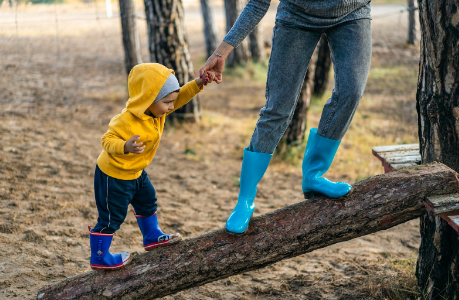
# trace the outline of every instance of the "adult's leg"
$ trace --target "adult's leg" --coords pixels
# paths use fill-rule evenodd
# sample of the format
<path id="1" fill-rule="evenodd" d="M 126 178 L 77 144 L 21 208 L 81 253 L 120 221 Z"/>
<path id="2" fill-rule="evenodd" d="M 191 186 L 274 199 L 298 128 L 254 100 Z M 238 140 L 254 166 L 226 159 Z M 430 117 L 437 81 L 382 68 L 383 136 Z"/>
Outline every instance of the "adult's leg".
<path id="1" fill-rule="evenodd" d="M 329 42 L 334 69 L 335 85 L 331 98 L 325 104 L 319 124 L 317 134 L 323 137 L 335 140 L 341 140 L 347 131 L 350 125 L 365 88 L 370 67 L 372 42 L 371 41 L 371 20 L 367 19 L 360 19 L 341 24 L 328 30 L 326 34 Z"/>
<path id="2" fill-rule="evenodd" d="M 329 41 L 335 74 L 335 87 L 330 98 L 324 107 L 318 129 L 311 129 L 303 161 L 303 179 L 302 188 L 306 197 L 312 197 L 315 193 L 324 194 L 335 199 L 345 195 L 352 189 L 349 184 L 342 182 L 334 183 L 322 177 L 331 165 L 342 138 L 349 127 L 363 93 L 369 70 L 371 54 L 371 35 L 370 20 L 362 19 L 345 23 L 327 30 L 326 34 Z"/>
<path id="3" fill-rule="evenodd" d="M 277 24 L 273 34 L 271 55 L 269 61 L 265 96 L 266 100 L 265 106 L 261 109 L 259 118 L 249 146 L 249 151 L 272 154 L 283 135 L 289 124 L 293 115 L 310 60 L 316 46 L 321 36 L 321 31 L 300 29 L 287 27 Z"/>
<path id="4" fill-rule="evenodd" d="M 251 217 L 255 208 L 254 200 L 257 190 L 257 185 L 263 176 L 269 164 L 273 152 L 289 124 L 293 115 L 310 59 L 321 34 L 319 31 L 309 31 L 285 27 L 278 24 L 274 29 L 271 54 L 268 69 L 268 75 L 266 89 L 266 102 L 260 113 L 260 117 L 258 121 L 249 147 L 244 150 L 243 162 L 241 172 L 240 189 L 237 204 L 227 221 L 226 226 L 227 230 L 234 233 L 242 233 L 246 231 Z"/>

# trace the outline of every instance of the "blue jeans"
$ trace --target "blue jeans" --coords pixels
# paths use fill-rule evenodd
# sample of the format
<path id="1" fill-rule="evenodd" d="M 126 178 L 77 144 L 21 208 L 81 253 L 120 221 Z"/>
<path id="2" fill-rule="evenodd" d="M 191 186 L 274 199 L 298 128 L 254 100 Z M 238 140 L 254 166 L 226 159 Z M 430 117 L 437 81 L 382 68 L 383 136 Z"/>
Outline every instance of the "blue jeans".
<path id="1" fill-rule="evenodd" d="M 128 210 L 129 203 L 134 207 L 136 214 L 144 216 L 151 216 L 157 211 L 157 200 L 155 190 L 144 169 L 139 178 L 132 180 L 125 180 L 117 179 L 107 175 L 101 171 L 96 164 L 94 179 L 94 188 L 96 204 L 99 214 L 96 226 L 94 227 L 93 232 L 100 232 L 110 234 L 115 232 L 125 220 Z"/>
<path id="2" fill-rule="evenodd" d="M 371 53 L 371 19 L 359 19 L 340 24 L 333 27 L 321 29 L 300 28 L 277 20 L 273 31 L 271 55 L 269 61 L 266 89 L 266 105 L 261 109 L 259 118 L 249 146 L 250 151 L 272 154 L 291 121 L 311 57 L 322 34 L 326 36 L 330 47 L 335 76 L 335 86 L 331 97 L 325 104 L 319 124 L 317 133 L 323 137 L 335 140 L 341 140 L 347 131 L 349 127 L 364 91 L 370 67 Z"/>

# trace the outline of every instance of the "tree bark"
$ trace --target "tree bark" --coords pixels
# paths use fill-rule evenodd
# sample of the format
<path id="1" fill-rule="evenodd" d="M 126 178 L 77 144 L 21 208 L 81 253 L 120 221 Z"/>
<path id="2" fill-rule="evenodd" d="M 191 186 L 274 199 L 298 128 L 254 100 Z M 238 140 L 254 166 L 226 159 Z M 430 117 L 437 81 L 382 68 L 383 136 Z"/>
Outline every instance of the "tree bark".
<path id="1" fill-rule="evenodd" d="M 319 43 L 318 48 L 318 55 L 317 60 L 314 77 L 314 82 L 313 95 L 320 97 L 324 95 L 327 86 L 331 65 L 332 63 L 330 55 L 330 50 L 329 46 L 328 41 L 324 36 L 322 36 Z"/>
<path id="2" fill-rule="evenodd" d="M 242 43 L 230 53 L 226 60 L 226 65 L 229 67 L 233 67 L 237 65 L 245 64 L 249 60 L 250 56 L 247 38 Z M 226 23 L 226 31 L 229 32 L 236 21 L 244 6 L 243 0 L 224 0 L 225 5 Z"/>
<path id="3" fill-rule="evenodd" d="M 149 40 L 150 61 L 162 64 L 167 67 L 174 70 L 180 85 L 183 85 L 194 78 L 193 72 L 193 68 L 188 49 L 188 45 L 184 23 L 184 10 L 181 0 L 144 0 Z M 200 110 L 198 97 L 195 97 L 186 105 L 171 114 L 172 117 L 184 120 L 199 120 Z"/>
<path id="4" fill-rule="evenodd" d="M 129 74 L 132 68 L 136 65 L 142 63 L 140 47 L 139 35 L 136 26 L 135 9 L 133 0 L 119 0 L 120 14 L 121 20 L 122 34 L 122 38 L 125 56 L 125 63 L 126 73 Z"/>
<path id="5" fill-rule="evenodd" d="M 324 196 L 316 197 L 252 219 L 246 234 L 239 236 L 230 235 L 222 229 L 169 246 L 135 256 L 131 264 L 117 271 L 101 272 L 91 271 L 66 280 L 53 286 L 45 287 L 38 292 L 38 299 L 153 299 L 250 270 L 258 269 L 283 259 L 289 258 L 340 242 L 392 227 L 422 215 L 424 208 L 422 201 L 427 196 L 459 192 L 458 174 L 442 164 L 434 163 L 427 165 L 417 166 L 369 178 L 354 185 L 350 194 L 343 198 L 331 199 Z"/>
<path id="6" fill-rule="evenodd" d="M 262 24 L 258 24 L 255 28 L 249 35 L 249 46 L 252 59 L 254 62 L 258 62 L 263 60 L 266 56 L 266 54 L 264 50 L 263 33 L 263 29 L 261 25 Z"/>
<path id="7" fill-rule="evenodd" d="M 214 21 L 213 16 L 212 10 L 210 4 L 210 0 L 200 0 L 201 4 L 201 9 L 203 18 L 204 34 L 206 45 L 207 57 L 210 57 L 215 49 L 218 47 L 217 41 L 217 28 Z"/>
<path id="8" fill-rule="evenodd" d="M 422 163 L 438 161 L 459 172 L 459 70 L 459 40 L 458 1 L 419 1 L 419 13 L 422 33 L 421 50 L 417 95 L 418 126 Z M 459 257 L 458 234 L 449 228 L 447 222 L 437 217 L 433 217 L 427 209 L 421 220 L 421 243 L 416 273 L 421 291 L 426 295 L 424 299 L 459 299 Z"/>
<path id="9" fill-rule="evenodd" d="M 283 151 L 285 147 L 292 145 L 297 145 L 303 142 L 304 139 L 307 121 L 307 113 L 309 109 L 311 96 L 314 83 L 314 75 L 316 66 L 317 48 L 311 58 L 303 83 L 297 103 L 295 109 L 294 114 L 291 121 L 282 138 L 279 144 L 280 151 Z"/>
<path id="10" fill-rule="evenodd" d="M 408 16 L 408 32 L 407 43 L 409 44 L 416 45 L 416 30 L 415 11 L 414 0 L 408 0 L 408 7 L 409 11 Z"/>

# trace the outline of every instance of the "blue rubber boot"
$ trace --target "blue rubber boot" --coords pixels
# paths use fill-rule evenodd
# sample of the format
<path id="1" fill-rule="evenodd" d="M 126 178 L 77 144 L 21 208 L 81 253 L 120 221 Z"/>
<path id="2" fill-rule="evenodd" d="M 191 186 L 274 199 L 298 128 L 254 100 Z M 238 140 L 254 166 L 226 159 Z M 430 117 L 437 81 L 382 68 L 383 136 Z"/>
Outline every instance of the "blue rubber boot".
<path id="1" fill-rule="evenodd" d="M 241 169 L 240 188 L 237 205 L 236 206 L 229 217 L 226 223 L 226 228 L 229 232 L 239 234 L 243 233 L 247 230 L 249 222 L 255 208 L 254 199 L 257 192 L 257 185 L 263 176 L 268 166 L 273 154 L 269 154 L 257 152 L 252 152 L 245 148 L 244 150 L 242 167 Z"/>
<path id="2" fill-rule="evenodd" d="M 106 234 L 92 231 L 88 226 L 90 234 L 90 242 L 91 252 L 90 265 L 92 269 L 97 270 L 113 270 L 118 269 L 123 267 L 130 262 L 131 256 L 128 252 L 124 252 L 120 254 L 114 254 L 110 253 L 109 249 L 113 238 L 113 234 Z"/>
<path id="3" fill-rule="evenodd" d="M 339 198 L 349 193 L 351 189 L 351 185 L 343 182 L 334 183 L 325 178 L 321 177 L 330 167 L 341 141 L 325 138 L 317 134 L 317 128 L 311 128 L 305 152 L 302 166 L 303 176 L 302 188 L 305 196 L 305 198 L 312 198 L 316 194 L 322 194 L 332 198 Z"/>
<path id="4" fill-rule="evenodd" d="M 165 234 L 160 230 L 158 222 L 156 213 L 148 217 L 138 215 L 134 212 L 140 229 L 143 235 L 144 250 L 149 251 L 156 247 L 176 243 L 182 240 L 181 234 L 177 233 L 171 235 Z"/>

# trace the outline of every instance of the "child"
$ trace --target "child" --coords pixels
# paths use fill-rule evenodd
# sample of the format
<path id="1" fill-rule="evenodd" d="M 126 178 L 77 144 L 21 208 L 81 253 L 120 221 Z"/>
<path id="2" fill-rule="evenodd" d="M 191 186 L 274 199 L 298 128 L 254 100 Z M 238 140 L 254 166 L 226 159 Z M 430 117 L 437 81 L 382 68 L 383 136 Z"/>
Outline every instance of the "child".
<path id="1" fill-rule="evenodd" d="M 93 230 L 89 226 L 91 253 L 90 264 L 92 269 L 99 270 L 116 269 L 121 268 L 130 261 L 131 255 L 126 252 L 119 254 L 110 254 L 109 249 L 115 231 L 119 229 L 127 214 L 128 205 L 132 204 L 137 221 L 143 236 L 144 249 L 148 251 L 156 247 L 174 243 L 181 240 L 180 234 L 165 235 L 159 228 L 156 213 L 157 207 L 155 190 L 144 169 L 150 164 L 158 147 L 164 127 L 166 115 L 186 104 L 202 90 L 204 85 L 214 80 L 214 73 L 210 72 L 186 84 L 181 89 L 172 69 L 156 63 L 146 63 L 135 66 L 131 71 L 128 79 L 129 99 L 126 106 L 121 113 L 112 118 L 109 124 L 109 128 L 102 138 L 103 149 L 97 161 L 94 180 L 94 186 L 96 203 L 99 214 L 97 223 Z"/>

